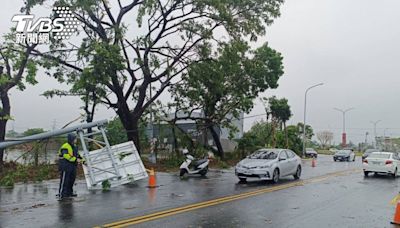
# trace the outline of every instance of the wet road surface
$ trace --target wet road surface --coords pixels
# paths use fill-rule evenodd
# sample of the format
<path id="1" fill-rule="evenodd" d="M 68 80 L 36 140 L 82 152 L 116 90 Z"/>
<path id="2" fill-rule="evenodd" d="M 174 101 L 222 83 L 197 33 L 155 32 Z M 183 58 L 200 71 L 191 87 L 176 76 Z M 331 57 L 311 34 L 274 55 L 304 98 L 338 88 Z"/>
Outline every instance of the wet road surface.
<path id="1" fill-rule="evenodd" d="M 156 219 L 139 220 L 138 227 L 328 227 L 391 227 L 390 223 L 394 212 L 394 206 L 389 203 L 399 190 L 398 181 L 384 176 L 364 178 L 361 169 L 361 161 L 351 162 L 333 162 L 331 156 L 319 156 L 316 167 L 312 168 L 309 161 L 303 161 L 303 173 L 301 181 L 294 181 L 292 177 L 284 178 L 279 185 L 256 181 L 239 184 L 233 169 L 218 171 L 210 171 L 206 178 L 196 177 L 180 180 L 177 174 L 157 173 L 157 184 L 161 186 L 156 189 L 146 189 L 147 180 L 139 181 L 134 184 L 119 187 L 107 192 L 98 191 L 88 192 L 84 181 L 79 181 L 75 188 L 80 196 L 73 201 L 63 202 L 56 201 L 55 196 L 58 189 L 58 181 L 51 181 L 40 184 L 20 184 L 11 189 L 0 188 L 0 227 L 85 227 L 100 226 L 120 221 L 122 225 L 129 225 L 132 218 L 176 208 L 184 211 L 160 216 Z M 192 205 L 190 210 L 181 207 Z M 212 200 L 211 203 L 203 202 Z"/>

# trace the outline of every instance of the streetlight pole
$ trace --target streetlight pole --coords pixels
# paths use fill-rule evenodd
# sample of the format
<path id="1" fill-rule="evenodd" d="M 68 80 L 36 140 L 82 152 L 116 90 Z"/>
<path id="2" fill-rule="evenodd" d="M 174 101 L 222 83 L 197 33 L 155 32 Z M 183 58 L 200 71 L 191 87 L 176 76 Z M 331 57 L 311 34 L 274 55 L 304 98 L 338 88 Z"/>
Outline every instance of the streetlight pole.
<path id="1" fill-rule="evenodd" d="M 374 126 L 374 148 L 378 147 L 377 146 L 377 140 L 376 142 L 377 137 L 376 128 L 377 124 L 382 120 L 379 120 L 375 121 L 370 121 Z"/>
<path id="2" fill-rule="evenodd" d="M 388 151 L 387 140 L 388 142 L 390 138 L 390 136 L 388 140 L 386 137 L 386 131 L 390 129 L 389 128 L 385 128 L 384 131 L 384 147 L 385 151 Z"/>
<path id="3" fill-rule="evenodd" d="M 303 157 L 305 157 L 306 138 L 306 115 L 307 99 L 307 94 L 309 90 L 318 86 L 324 85 L 322 84 L 324 83 L 321 83 L 314 85 L 306 89 L 305 93 L 304 106 L 304 113 L 303 130 Z"/>
<path id="4" fill-rule="evenodd" d="M 368 147 L 367 142 L 367 138 L 369 134 L 369 132 L 367 132 L 365 134 L 365 138 L 364 149 L 365 151 Z"/>
<path id="5" fill-rule="evenodd" d="M 346 140 L 345 124 L 346 120 L 345 122 L 345 116 L 346 112 L 347 112 L 354 109 L 355 108 L 351 108 L 344 110 L 336 108 L 333 109 L 340 112 L 343 114 L 343 126 L 342 141 L 342 147 L 345 147 L 347 145 Z"/>

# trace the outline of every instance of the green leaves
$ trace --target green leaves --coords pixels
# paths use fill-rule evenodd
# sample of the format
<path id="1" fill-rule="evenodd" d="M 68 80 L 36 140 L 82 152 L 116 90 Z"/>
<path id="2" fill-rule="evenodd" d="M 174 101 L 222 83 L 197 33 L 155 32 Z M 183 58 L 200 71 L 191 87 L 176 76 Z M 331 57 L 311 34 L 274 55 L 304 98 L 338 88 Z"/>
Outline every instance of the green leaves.
<path id="1" fill-rule="evenodd" d="M 4 41 L 0 45 L 0 66 L 2 66 L 2 70 L 0 78 L 1 89 L 6 90 L 2 92 L 6 92 L 10 89 L 16 86 L 20 90 L 24 90 L 25 86 L 24 82 L 28 83 L 32 85 L 36 84 L 37 82 L 35 78 L 37 73 L 37 68 L 40 63 L 35 57 L 31 55 L 32 46 L 24 47 L 26 46 L 17 45 L 14 40 L 15 38 L 15 29 L 11 29 L 11 32 L 4 35 Z"/>
<path id="2" fill-rule="evenodd" d="M 115 118 L 109 122 L 107 126 L 108 138 L 109 141 L 111 145 L 113 145 L 125 142 L 127 141 L 127 136 L 125 132 L 124 133 L 124 128 L 119 118 Z"/>
<path id="3" fill-rule="evenodd" d="M 264 99 L 268 101 L 270 114 L 276 119 L 281 122 L 283 123 L 288 121 L 292 115 L 290 107 L 286 98 L 283 98 L 279 99 L 274 96 L 270 97 L 272 98 Z"/>
<path id="4" fill-rule="evenodd" d="M 0 77 L 0 86 L 4 86 L 8 84 L 10 81 L 9 77 L 5 74 L 2 74 Z"/>
<path id="5" fill-rule="evenodd" d="M 253 125 L 251 129 L 243 135 L 245 136 L 238 141 L 239 145 L 239 149 L 250 153 L 260 148 L 271 147 L 272 143 L 272 131 L 273 125 L 269 122 L 262 121 Z M 300 130 L 299 132 L 299 127 L 301 123 L 297 125 L 293 125 L 287 126 L 288 148 L 292 150 L 298 154 L 301 154 L 302 148 L 302 135 Z M 285 132 L 278 129 L 276 132 L 276 136 L 277 140 L 276 145 L 277 148 L 286 148 Z M 312 131 L 311 127 L 307 125 L 308 130 Z"/>
<path id="6" fill-rule="evenodd" d="M 23 136 L 29 136 L 37 134 L 43 133 L 46 131 L 42 128 L 30 128 L 32 129 L 27 129 L 27 130 L 23 132 Z"/>
<path id="7" fill-rule="evenodd" d="M 138 120 L 165 89 L 182 79 L 182 83 L 173 90 L 177 106 L 187 111 L 197 106 L 205 112 L 208 119 L 223 126 L 232 126 L 225 117 L 228 113 L 236 117 L 242 112 L 248 112 L 253 106 L 253 101 L 259 93 L 269 88 L 276 88 L 279 77 L 283 74 L 282 59 L 279 53 L 265 45 L 253 51 L 250 44 L 244 40 L 255 41 L 265 33 L 265 26 L 271 24 L 275 18 L 279 16 L 279 9 L 284 0 L 185 0 L 173 1 L 137 0 L 125 1 L 109 0 L 104 3 L 102 0 L 56 0 L 53 4 L 69 6 L 81 21 L 83 25 L 81 31 L 82 42 L 74 43 L 63 41 L 53 41 L 50 47 L 50 60 L 41 62 L 45 68 L 54 72 L 53 76 L 61 82 L 72 84 L 71 93 L 85 94 L 83 98 L 87 104 L 90 98 L 85 95 L 92 94 L 117 112 L 126 127 Z M 34 75 L 36 69 L 32 66 L 28 72 L 27 82 L 35 84 Z M 147 92 L 152 84 L 157 84 L 157 90 L 153 94 L 150 99 Z M 29 0 L 29 8 L 44 1 Z"/>
<path id="8" fill-rule="evenodd" d="M 37 70 L 37 66 L 35 62 L 31 59 L 29 59 L 27 64 L 26 66 L 27 74 L 25 78 L 25 81 L 30 84 L 33 85 L 37 84 L 38 82 L 35 77 L 36 77 Z"/>
<path id="9" fill-rule="evenodd" d="M 204 117 L 199 119 L 205 123 L 230 129 L 230 136 L 232 139 L 234 133 L 237 129 L 231 120 L 239 118 L 241 113 L 250 111 L 258 94 L 269 88 L 275 88 L 278 86 L 277 81 L 283 73 L 282 59 L 281 54 L 270 48 L 266 44 L 253 51 L 245 41 L 238 39 L 224 45 L 218 49 L 217 58 L 210 58 L 191 65 L 188 72 L 183 78 L 183 82 L 175 87 L 174 93 L 176 109 L 185 111 L 190 114 L 191 110 L 204 111 Z M 252 144 L 248 138 L 241 142 L 241 147 Z M 205 53 L 209 50 L 207 46 L 199 50 Z"/>
<path id="10" fill-rule="evenodd" d="M 265 25 L 270 25 L 276 17 L 277 18 L 280 14 L 280 7 L 283 3 L 283 0 L 199 0 L 194 3 L 196 9 L 200 12 L 207 12 L 210 18 L 223 24 L 227 32 L 233 37 L 238 38 L 243 35 L 246 36 L 250 35 L 251 41 L 256 41 L 259 35 L 265 35 Z"/>
<path id="11" fill-rule="evenodd" d="M 269 88 L 276 88 L 279 77 L 283 74 L 282 59 L 279 53 L 265 45 L 253 52 L 250 52 L 250 47 L 244 42 L 239 40 L 231 42 L 220 49 L 220 56 L 216 59 L 208 60 L 194 64 L 189 69 L 189 73 L 184 77 L 184 81 L 176 90 L 178 97 L 186 98 L 191 106 L 201 106 L 210 117 L 217 116 L 221 119 L 227 114 L 230 113 L 238 115 L 239 112 L 247 112 L 252 108 L 254 99 L 262 92 Z M 253 59 L 248 57 L 248 53 L 254 53 Z"/>
<path id="12" fill-rule="evenodd" d="M 14 120 L 14 118 L 10 115 L 3 115 L 5 116 L 0 116 L 0 120 Z"/>

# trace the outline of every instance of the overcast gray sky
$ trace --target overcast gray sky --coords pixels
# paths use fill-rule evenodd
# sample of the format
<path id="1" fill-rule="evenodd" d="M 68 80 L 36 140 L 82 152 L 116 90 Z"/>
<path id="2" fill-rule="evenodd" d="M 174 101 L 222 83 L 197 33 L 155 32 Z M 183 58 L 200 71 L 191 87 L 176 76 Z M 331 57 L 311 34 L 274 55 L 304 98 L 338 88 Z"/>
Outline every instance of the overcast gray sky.
<path id="1" fill-rule="evenodd" d="M 303 120 L 304 92 L 307 87 L 322 82 L 326 84 L 310 91 L 308 98 L 307 121 L 316 131 L 329 130 L 335 132 L 335 142 L 339 142 L 342 124 L 342 115 L 332 109 L 355 107 L 346 115 L 348 139 L 354 142 L 364 141 L 366 131 L 370 133 L 369 142 L 371 142 L 373 133 L 371 120 L 383 120 L 378 125 L 378 135 L 383 135 L 386 127 L 386 135 L 400 136 L 399 116 L 400 112 L 398 90 L 400 83 L 399 71 L 400 47 L 400 30 L 398 26 L 399 18 L 400 0 L 383 0 L 379 1 L 365 0 L 287 0 L 281 10 L 281 15 L 268 30 L 267 34 L 260 42 L 268 41 L 272 47 L 281 52 L 284 57 L 285 74 L 280 80 L 278 89 L 266 91 L 262 96 L 275 96 L 288 98 L 294 115 L 289 122 L 294 124 Z M 43 75 L 39 75 L 39 85 L 29 87 L 23 92 L 11 90 L 12 111 L 15 121 L 10 121 L 8 129 L 14 128 L 19 131 L 34 127 L 42 127 L 50 130 L 55 119 L 58 127 L 79 116 L 81 103 L 75 98 L 58 98 L 49 100 L 39 96 L 44 90 L 61 87 L 55 81 Z M 3 35 L 11 25 L 11 17 L 17 13 L 22 4 L 22 0 L 16 1 L 7 0 L 0 10 L 0 31 Z M 113 111 L 102 108 L 98 111 L 97 119 L 109 118 L 115 115 Z M 263 117 L 245 118 L 245 130 L 249 129 L 255 121 L 259 121 Z M 262 104 L 258 101 L 250 116 L 264 113 Z"/>

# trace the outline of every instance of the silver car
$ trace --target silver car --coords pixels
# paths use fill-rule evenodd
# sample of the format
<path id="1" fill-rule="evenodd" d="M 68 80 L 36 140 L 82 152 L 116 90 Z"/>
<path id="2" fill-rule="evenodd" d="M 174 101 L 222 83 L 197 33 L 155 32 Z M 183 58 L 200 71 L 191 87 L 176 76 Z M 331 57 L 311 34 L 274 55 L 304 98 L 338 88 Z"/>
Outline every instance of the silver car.
<path id="1" fill-rule="evenodd" d="M 300 178 L 302 169 L 301 164 L 301 158 L 292 151 L 288 149 L 259 149 L 238 163 L 235 168 L 235 173 L 241 182 L 245 182 L 249 178 L 255 178 L 261 180 L 271 180 L 275 183 L 277 183 L 281 177 L 293 175 L 296 180 Z"/>

